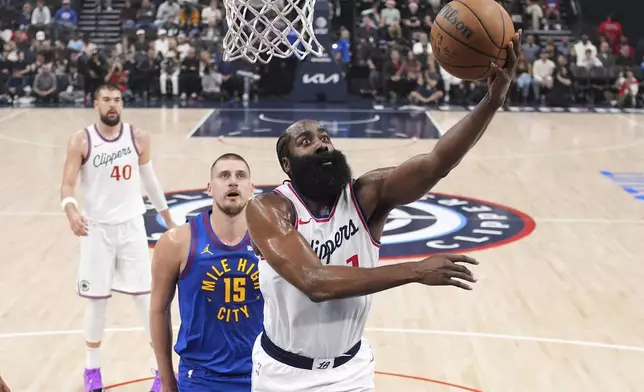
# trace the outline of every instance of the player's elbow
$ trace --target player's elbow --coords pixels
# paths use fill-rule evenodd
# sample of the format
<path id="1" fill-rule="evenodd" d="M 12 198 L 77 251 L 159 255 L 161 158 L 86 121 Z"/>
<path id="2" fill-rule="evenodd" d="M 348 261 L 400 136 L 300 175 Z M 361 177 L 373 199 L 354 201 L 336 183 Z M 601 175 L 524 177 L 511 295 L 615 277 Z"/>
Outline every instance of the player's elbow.
<path id="1" fill-rule="evenodd" d="M 313 302 L 315 303 L 319 303 L 327 301 L 333 298 L 326 292 L 322 291 L 312 291 L 308 293 L 307 294 L 308 298 Z"/>
<path id="2" fill-rule="evenodd" d="M 333 299 L 327 292 L 323 291 L 311 291 L 306 293 L 308 297 L 311 301 L 315 303 L 319 303 L 327 301 Z"/>
<path id="3" fill-rule="evenodd" d="M 314 271 L 307 271 L 303 273 L 302 280 L 302 290 L 307 297 L 314 303 L 318 303 L 326 301 L 333 299 L 333 294 L 328 284 Z"/>

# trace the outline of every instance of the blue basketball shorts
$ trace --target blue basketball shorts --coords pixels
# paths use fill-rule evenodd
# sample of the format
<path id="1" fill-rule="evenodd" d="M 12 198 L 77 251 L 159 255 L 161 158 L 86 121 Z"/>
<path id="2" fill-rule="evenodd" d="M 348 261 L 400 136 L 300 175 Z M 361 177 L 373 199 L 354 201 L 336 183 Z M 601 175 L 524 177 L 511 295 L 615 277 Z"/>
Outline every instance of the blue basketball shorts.
<path id="1" fill-rule="evenodd" d="M 178 381 L 178 388 L 179 392 L 251 392 L 251 376 L 249 373 L 247 377 L 223 377 L 219 375 L 216 376 L 207 370 L 190 366 L 182 362 L 179 364 Z"/>

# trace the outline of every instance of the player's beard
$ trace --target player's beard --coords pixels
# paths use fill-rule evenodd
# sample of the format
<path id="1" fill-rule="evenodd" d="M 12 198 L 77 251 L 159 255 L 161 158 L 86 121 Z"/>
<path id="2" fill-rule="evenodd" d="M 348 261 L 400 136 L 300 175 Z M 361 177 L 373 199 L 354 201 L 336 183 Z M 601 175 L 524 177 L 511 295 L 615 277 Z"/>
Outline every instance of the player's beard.
<path id="1" fill-rule="evenodd" d="M 234 217 L 238 215 L 243 211 L 245 206 L 246 206 L 246 202 L 232 203 L 227 203 L 224 199 L 224 203 L 216 201 L 217 208 L 225 214 L 230 217 Z"/>
<path id="2" fill-rule="evenodd" d="M 112 127 L 118 125 L 120 122 L 120 116 L 121 115 L 117 114 L 112 118 L 110 118 L 107 113 L 105 115 L 101 115 L 100 118 L 101 122 L 102 122 L 106 125 Z"/>
<path id="3" fill-rule="evenodd" d="M 297 157 L 293 156 L 289 157 L 291 181 L 299 193 L 308 198 L 314 200 L 319 200 L 330 201 L 336 198 L 340 194 L 351 179 L 352 174 L 349 166 L 343 153 L 337 149 L 333 151 L 327 151 L 305 156 Z M 325 162 L 330 162 L 330 164 L 324 165 Z"/>

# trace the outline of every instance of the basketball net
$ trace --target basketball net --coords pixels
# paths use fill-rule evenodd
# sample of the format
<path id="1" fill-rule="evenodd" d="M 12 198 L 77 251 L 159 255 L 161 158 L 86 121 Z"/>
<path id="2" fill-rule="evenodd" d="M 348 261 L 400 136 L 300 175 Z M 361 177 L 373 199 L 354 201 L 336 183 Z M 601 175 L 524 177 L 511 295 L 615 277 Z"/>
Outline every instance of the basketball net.
<path id="1" fill-rule="evenodd" d="M 228 30 L 223 40 L 224 61 L 231 61 L 236 59 L 243 58 L 252 63 L 259 61 L 267 64 L 273 57 L 287 58 L 293 55 L 302 60 L 310 53 L 320 57 L 323 53 L 324 49 L 316 39 L 313 28 L 313 21 L 315 0 L 224 0 Z"/>

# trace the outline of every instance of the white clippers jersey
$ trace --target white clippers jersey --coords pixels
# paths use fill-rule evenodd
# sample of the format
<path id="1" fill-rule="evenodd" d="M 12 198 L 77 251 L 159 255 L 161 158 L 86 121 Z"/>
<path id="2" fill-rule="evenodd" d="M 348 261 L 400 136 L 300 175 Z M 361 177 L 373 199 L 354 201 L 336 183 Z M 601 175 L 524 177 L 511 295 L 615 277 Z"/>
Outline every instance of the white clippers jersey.
<path id="1" fill-rule="evenodd" d="M 339 356 L 356 344 L 362 337 L 372 300 L 371 295 L 314 303 L 302 292 L 279 275 L 267 262 L 259 262 L 259 276 L 261 290 L 265 300 L 264 315 L 264 327 L 267 335 L 277 346 L 287 351 L 311 358 L 331 358 Z M 311 245 L 323 264 L 340 266 L 351 268 L 356 266 L 369 268 L 376 267 L 379 256 L 379 244 L 373 240 L 367 228 L 353 193 L 353 183 L 348 184 L 328 217 L 321 219 L 313 217 L 290 183 L 278 187 L 275 191 L 290 200 L 294 206 L 297 214 L 296 228 Z"/>
<path id="2" fill-rule="evenodd" d="M 89 151 L 81 169 L 80 178 L 80 185 L 83 201 L 84 213 L 88 220 L 98 223 L 109 224 L 117 224 L 127 221 L 143 214 L 146 210 L 142 197 L 138 158 L 139 154 L 134 141 L 133 131 L 131 125 L 122 123 L 120 133 L 116 139 L 108 141 L 102 137 L 94 125 L 87 127 L 85 131 L 88 137 Z"/>

